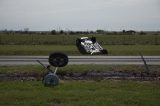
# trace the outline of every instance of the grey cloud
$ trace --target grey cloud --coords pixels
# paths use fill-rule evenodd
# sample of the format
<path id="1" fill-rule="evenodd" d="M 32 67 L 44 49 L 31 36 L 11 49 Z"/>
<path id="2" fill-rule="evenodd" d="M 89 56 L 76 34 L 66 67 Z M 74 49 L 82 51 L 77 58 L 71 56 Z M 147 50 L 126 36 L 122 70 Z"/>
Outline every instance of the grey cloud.
<path id="1" fill-rule="evenodd" d="M 88 30 L 86 29 L 93 30 L 97 29 L 114 30 L 128 29 L 143 30 L 160 30 L 160 19 L 159 4 L 160 4 L 159 0 L 0 0 L 0 21 L 1 25 L 0 28 L 3 29 L 7 28 L 8 29 L 23 29 L 24 27 L 28 27 L 32 30 L 50 30 L 53 28 L 61 27 L 63 29 L 67 28 L 75 30 Z"/>

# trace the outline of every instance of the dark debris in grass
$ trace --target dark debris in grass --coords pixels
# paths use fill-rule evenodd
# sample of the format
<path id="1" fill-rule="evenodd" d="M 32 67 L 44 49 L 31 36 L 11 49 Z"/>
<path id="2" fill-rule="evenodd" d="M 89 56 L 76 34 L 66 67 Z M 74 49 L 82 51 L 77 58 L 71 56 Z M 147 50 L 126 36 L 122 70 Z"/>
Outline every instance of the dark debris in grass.
<path id="1" fill-rule="evenodd" d="M 154 73 L 138 72 L 123 72 L 119 71 L 121 72 L 111 71 L 91 71 L 87 72 L 58 72 L 57 74 L 61 80 L 97 80 L 95 81 L 104 80 L 112 79 L 125 80 L 160 80 L 160 75 L 158 73 Z M 15 73 L 5 74 L 0 74 L 0 80 L 42 80 L 43 76 L 44 76 L 43 74 L 39 74 L 34 72 L 19 72 Z"/>

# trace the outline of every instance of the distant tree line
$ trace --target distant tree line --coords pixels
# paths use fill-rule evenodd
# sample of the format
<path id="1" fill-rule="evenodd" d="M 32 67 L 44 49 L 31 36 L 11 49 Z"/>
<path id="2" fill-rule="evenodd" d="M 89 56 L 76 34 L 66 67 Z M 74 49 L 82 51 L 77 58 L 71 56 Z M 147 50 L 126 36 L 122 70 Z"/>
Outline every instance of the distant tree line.
<path id="1" fill-rule="evenodd" d="M 89 34 L 97 34 L 112 35 L 136 35 L 134 34 L 147 35 L 145 34 L 150 33 L 159 34 L 160 32 L 160 31 L 155 31 L 151 32 L 141 31 L 128 30 L 116 31 L 107 31 L 100 29 L 95 30 L 97 31 L 70 31 L 60 30 L 58 31 L 54 29 L 50 31 L 29 31 L 29 28 L 24 28 L 24 30 L 14 31 L 15 30 L 10 30 L 4 29 L 6 30 L 0 30 L 1 33 L 14 34 L 18 34 L 16 33 L 21 34 L 34 34 L 49 35 L 60 35 L 58 34 L 63 35 L 77 35 L 86 34 L 84 35 Z"/>

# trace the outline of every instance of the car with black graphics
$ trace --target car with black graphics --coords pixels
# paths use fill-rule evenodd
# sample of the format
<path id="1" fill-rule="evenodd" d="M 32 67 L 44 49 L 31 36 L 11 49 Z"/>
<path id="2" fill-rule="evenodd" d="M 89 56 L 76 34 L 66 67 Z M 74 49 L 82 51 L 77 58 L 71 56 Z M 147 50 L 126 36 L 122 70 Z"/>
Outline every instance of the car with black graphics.
<path id="1" fill-rule="evenodd" d="M 95 37 L 80 37 L 82 38 L 77 38 L 76 43 L 76 45 L 78 49 L 80 52 L 80 53 L 85 54 L 92 54 L 90 55 L 95 54 L 108 54 L 108 52 L 105 48 L 104 50 L 101 45 L 97 42 Z"/>

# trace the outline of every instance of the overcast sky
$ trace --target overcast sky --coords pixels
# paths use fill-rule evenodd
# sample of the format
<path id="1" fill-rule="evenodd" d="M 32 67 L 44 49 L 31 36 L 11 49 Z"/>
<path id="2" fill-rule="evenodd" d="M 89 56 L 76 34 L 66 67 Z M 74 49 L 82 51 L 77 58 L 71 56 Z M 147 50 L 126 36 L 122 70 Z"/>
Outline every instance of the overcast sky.
<path id="1" fill-rule="evenodd" d="M 57 30 L 59 29 L 68 30 L 94 30 L 98 29 L 109 30 L 130 30 L 130 29 L 139 31 L 144 30 L 153 30 L 155 31 L 160 30 L 160 0 L 0 0 L 0 29 L 17 30 L 22 30 L 25 28 L 29 28 L 29 30 L 38 30 L 36 31 L 44 30 L 42 31 L 55 29 Z"/>

